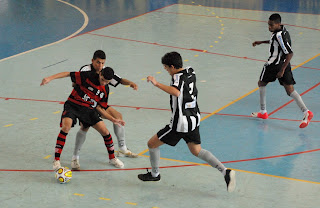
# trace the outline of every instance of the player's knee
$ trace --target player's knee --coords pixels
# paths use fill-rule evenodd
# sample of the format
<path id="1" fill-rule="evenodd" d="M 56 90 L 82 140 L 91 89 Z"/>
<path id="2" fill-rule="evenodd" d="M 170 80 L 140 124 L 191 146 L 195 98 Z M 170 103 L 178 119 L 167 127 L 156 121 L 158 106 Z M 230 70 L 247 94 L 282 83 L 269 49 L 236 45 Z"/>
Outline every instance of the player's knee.
<path id="1" fill-rule="evenodd" d="M 157 147 L 155 143 L 151 140 L 149 140 L 147 144 L 148 146 L 148 148 L 156 148 Z"/>
<path id="2" fill-rule="evenodd" d="M 198 151 L 195 149 L 190 149 L 190 151 L 193 155 L 197 157 L 199 155 L 199 151 Z"/>
<path id="3" fill-rule="evenodd" d="M 123 119 L 122 114 L 119 112 L 117 112 L 116 117 L 118 119 L 124 120 Z"/>
<path id="4" fill-rule="evenodd" d="M 70 131 L 71 127 L 69 126 L 64 126 L 60 129 L 64 132 L 67 133 Z"/>

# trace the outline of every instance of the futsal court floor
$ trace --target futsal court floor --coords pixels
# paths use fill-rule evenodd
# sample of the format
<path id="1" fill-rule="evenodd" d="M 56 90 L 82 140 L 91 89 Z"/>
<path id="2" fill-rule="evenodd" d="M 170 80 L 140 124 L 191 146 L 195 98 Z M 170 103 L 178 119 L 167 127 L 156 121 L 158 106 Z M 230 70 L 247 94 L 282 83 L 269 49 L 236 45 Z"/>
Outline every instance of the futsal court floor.
<path id="1" fill-rule="evenodd" d="M 0 158 L 0 207 L 89 207 L 154 208 L 193 207 L 241 208 L 245 207 L 288 208 L 310 208 L 319 207 L 320 179 L 319 103 L 320 43 L 319 35 L 320 29 L 319 0 L 287 0 L 279 2 L 275 0 L 230 0 L 226 1 L 182 0 L 122 0 L 116 1 L 90 0 L 48 0 L 38 1 L 0 0 L 0 79 L 1 83 L 0 98 Z M 135 82 L 139 87 L 137 92 L 126 86 L 111 87 L 109 104 L 122 113 L 126 124 L 126 143 L 129 148 L 140 155 L 137 159 L 121 158 L 125 165 L 125 169 L 117 169 L 108 164 L 108 155 L 101 136 L 91 128 L 80 154 L 81 171 L 74 171 L 72 180 L 67 184 L 57 184 L 52 167 L 56 139 L 60 129 L 59 124 L 63 105 L 72 90 L 70 78 L 55 80 L 47 85 L 40 87 L 41 80 L 45 77 L 62 71 L 78 71 L 82 65 L 91 63 L 93 52 L 98 49 L 104 50 L 107 56 L 106 65 L 112 67 L 118 75 Z M 146 183 L 138 180 L 137 175 L 150 168 L 147 140 L 170 121 L 169 95 L 156 88 L 145 80 L 150 74 L 163 84 L 170 84 L 170 77 L 161 64 L 161 56 L 170 51 L 177 51 L 183 56 L 184 66 L 193 66 L 197 75 L 198 101 L 202 116 L 200 131 L 203 148 L 210 151 L 229 168 L 236 170 L 237 187 L 233 193 L 228 193 L 221 173 L 192 155 L 183 140 L 175 147 L 161 146 L 161 181 Z M 298 107 L 276 81 L 267 85 L 267 109 L 271 118 L 265 120 L 250 118 L 251 112 L 259 111 L 259 96 L 257 82 L 264 63 L 268 56 L 268 45 L 252 46 L 254 40 L 268 40 L 270 36 L 267 23 L 268 17 L 275 12 L 280 13 L 284 24 L 290 33 L 294 54 L 291 64 L 296 82 L 295 88 L 301 95 L 308 108 L 315 114 L 308 128 L 300 129 L 299 125 L 303 116 Z M 78 125 L 69 132 L 61 158 L 62 165 L 69 168 Z M 107 127 L 113 134 L 116 148 L 117 144 L 111 122 L 105 121 Z"/>

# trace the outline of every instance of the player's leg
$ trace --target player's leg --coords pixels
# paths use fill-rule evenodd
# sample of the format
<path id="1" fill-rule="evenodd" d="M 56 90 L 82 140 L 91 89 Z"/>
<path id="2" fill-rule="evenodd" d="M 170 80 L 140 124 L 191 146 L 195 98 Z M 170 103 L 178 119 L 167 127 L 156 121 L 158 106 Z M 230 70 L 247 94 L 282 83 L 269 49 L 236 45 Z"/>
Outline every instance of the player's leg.
<path id="1" fill-rule="evenodd" d="M 125 127 L 123 126 L 119 126 L 115 124 L 113 124 L 114 132 L 117 138 L 119 150 L 117 156 L 124 156 L 134 158 L 138 157 L 138 155 L 137 154 L 132 152 L 127 148 L 125 138 Z M 109 106 L 106 111 L 115 118 L 123 120 L 122 115 L 122 114 L 115 109 L 113 107 Z"/>
<path id="2" fill-rule="evenodd" d="M 293 85 L 289 85 L 283 84 L 284 87 L 288 96 L 292 97 L 295 101 L 301 110 L 303 112 L 304 116 L 301 122 L 299 127 L 302 128 L 303 128 L 307 127 L 313 117 L 313 113 L 307 108 L 298 92 L 294 89 Z"/>
<path id="3" fill-rule="evenodd" d="M 310 121 L 313 117 L 313 113 L 309 110 L 307 108 L 298 92 L 295 90 L 293 85 L 296 84 L 295 80 L 294 80 L 292 72 L 291 67 L 289 64 L 288 66 L 285 70 L 283 77 L 278 79 L 280 84 L 283 85 L 286 91 L 287 95 L 293 98 L 302 112 L 303 112 L 304 116 L 301 122 L 299 127 L 302 128 L 303 128 L 307 127 Z"/>
<path id="4" fill-rule="evenodd" d="M 266 87 L 269 82 L 275 81 L 276 77 L 276 68 L 272 65 L 265 64 L 261 73 L 258 83 L 260 99 L 260 111 L 258 112 L 254 112 L 250 115 L 253 117 L 261 118 L 263 119 L 267 119 L 268 117 L 268 115 L 266 107 Z"/>
<path id="5" fill-rule="evenodd" d="M 55 148 L 55 158 L 53 162 L 53 170 L 55 170 L 61 167 L 60 162 L 60 158 L 64 145 L 65 145 L 66 137 L 71 128 L 73 124 L 73 119 L 72 119 L 68 117 L 63 117 L 61 123 L 61 129 L 58 135 Z"/>
<path id="6" fill-rule="evenodd" d="M 236 184 L 235 175 L 235 171 L 226 168 L 212 153 L 204 149 L 202 149 L 200 144 L 196 144 L 192 142 L 188 142 L 187 144 L 189 149 L 192 154 L 201 159 L 207 162 L 208 164 L 217 169 L 222 173 L 225 179 L 227 186 L 228 193 L 229 192 L 233 192 L 235 188 Z"/>
<path id="7" fill-rule="evenodd" d="M 157 134 L 156 134 L 148 141 L 148 145 L 150 156 L 150 161 L 152 169 L 152 171 L 145 174 L 139 174 L 138 177 L 140 180 L 145 181 L 159 181 L 160 179 L 159 165 L 160 159 L 160 151 L 159 147 L 165 143 L 163 142 L 159 139 Z"/>
<path id="8" fill-rule="evenodd" d="M 79 153 L 86 139 L 86 135 L 90 127 L 84 127 L 82 123 L 80 122 L 81 127 L 77 133 L 76 136 L 75 144 L 74 149 L 73 155 L 71 163 L 71 166 L 72 170 L 80 170 L 79 155 Z"/>
<path id="9" fill-rule="evenodd" d="M 111 134 L 110 133 L 106 127 L 103 121 L 99 121 L 99 122 L 92 126 L 95 129 L 101 134 L 104 140 L 105 145 L 109 154 L 109 163 L 113 165 L 118 168 L 123 168 L 124 166 L 124 164 L 119 159 L 115 157 L 114 152 L 114 146 Z"/>

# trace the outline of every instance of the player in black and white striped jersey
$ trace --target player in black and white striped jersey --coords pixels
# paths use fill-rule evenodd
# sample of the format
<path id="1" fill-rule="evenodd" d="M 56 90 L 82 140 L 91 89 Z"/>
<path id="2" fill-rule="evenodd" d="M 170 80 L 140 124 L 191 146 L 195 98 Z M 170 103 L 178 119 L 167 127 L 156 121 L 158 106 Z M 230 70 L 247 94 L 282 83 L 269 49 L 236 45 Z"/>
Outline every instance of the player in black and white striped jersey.
<path id="1" fill-rule="evenodd" d="M 81 127 L 77 133 L 76 138 L 73 156 L 72 159 L 71 166 L 73 170 L 80 170 L 79 155 L 80 150 L 86 138 L 86 134 L 90 127 L 84 127 L 81 123 Z M 113 127 L 117 138 L 118 144 L 119 149 L 116 156 L 124 156 L 132 158 L 138 157 L 138 155 L 129 150 L 126 145 L 125 138 L 125 130 L 124 126 L 120 126 L 115 124 Z M 94 52 L 91 64 L 81 67 L 80 72 L 89 71 L 93 71 L 98 73 L 105 67 L 106 55 L 102 50 L 98 50 Z M 122 78 L 114 73 L 113 79 L 109 83 L 110 86 L 116 87 L 120 84 L 124 85 L 128 85 L 136 91 L 139 87 L 133 82 L 129 80 Z M 119 119 L 123 120 L 122 118 L 122 114 L 112 107 L 108 105 L 106 112 L 110 115 L 115 119 Z M 101 112 L 100 115 L 104 115 Z"/>
<path id="2" fill-rule="evenodd" d="M 293 98 L 301 110 L 305 114 L 301 122 L 299 127 L 303 128 L 307 127 L 310 121 L 313 117 L 313 113 L 307 108 L 298 92 L 294 89 L 293 85 L 296 83 L 293 77 L 291 69 L 290 62 L 293 56 L 293 52 L 291 46 L 291 39 L 289 33 L 283 25 L 281 25 L 281 17 L 278 13 L 273 13 L 269 18 L 268 24 L 269 26 L 269 31 L 272 32 L 271 39 L 264 41 L 255 41 L 252 45 L 254 46 L 262 44 L 270 44 L 270 56 L 268 60 L 265 64 L 261 73 L 258 83 L 260 95 L 260 112 L 255 112 L 251 114 L 254 117 L 262 118 L 263 119 L 267 119 L 268 115 L 266 107 L 266 86 L 269 82 L 273 82 L 278 78 L 279 83 L 284 86 L 286 91 L 287 95 Z"/>
<path id="3" fill-rule="evenodd" d="M 166 54 L 162 58 L 162 63 L 165 69 L 172 77 L 170 86 L 159 83 L 154 77 L 150 76 L 147 77 L 147 81 L 152 83 L 155 86 L 169 94 L 170 94 L 170 102 L 172 114 L 170 124 L 163 128 L 148 141 L 148 145 L 150 154 L 150 160 L 152 168 L 152 172 L 148 172 L 145 174 L 139 174 L 138 178 L 143 181 L 160 181 L 160 176 L 159 169 L 160 151 L 159 146 L 166 144 L 174 147 L 183 138 L 187 144 L 189 149 L 192 154 L 205 161 L 213 167 L 218 169 L 224 176 L 227 186 L 227 191 L 232 192 L 235 188 L 235 171 L 228 169 L 210 152 L 201 148 L 201 143 L 199 130 L 200 120 L 200 111 L 197 102 L 197 97 L 198 93 L 196 85 L 196 76 L 194 71 L 191 67 L 183 68 L 182 59 L 180 54 L 176 52 L 171 52 Z"/>

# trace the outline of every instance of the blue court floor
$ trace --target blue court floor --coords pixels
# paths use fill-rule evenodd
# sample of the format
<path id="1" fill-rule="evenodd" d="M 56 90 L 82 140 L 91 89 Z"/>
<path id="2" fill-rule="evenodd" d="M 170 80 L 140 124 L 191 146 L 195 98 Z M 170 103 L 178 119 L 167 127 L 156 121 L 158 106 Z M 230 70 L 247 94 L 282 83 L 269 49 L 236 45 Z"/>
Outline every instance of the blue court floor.
<path id="1" fill-rule="evenodd" d="M 0 0 L 0 116 L 0 207 L 140 207 L 144 208 L 203 207 L 222 207 L 311 208 L 319 206 L 320 178 L 319 104 L 320 42 L 319 2 L 315 0 L 298 1 L 250 0 L 239 1 L 187 0 L 124 0 L 120 1 L 104 0 L 47 0 L 39 1 Z M 125 169 L 116 169 L 108 163 L 107 151 L 102 138 L 96 131 L 90 130 L 80 155 L 81 171 L 74 171 L 72 181 L 67 184 L 58 184 L 51 169 L 57 135 L 60 131 L 59 124 L 63 105 L 72 90 L 71 80 L 67 79 L 56 80 L 43 87 L 39 86 L 44 77 L 63 71 L 78 71 L 82 65 L 91 63 L 92 53 L 98 49 L 105 50 L 107 57 L 106 65 L 114 68 L 117 74 L 136 83 L 139 87 L 137 92 L 126 86 L 111 87 L 109 104 L 122 113 L 126 124 L 126 143 L 131 150 L 139 154 L 139 158 L 120 158 L 125 164 Z M 144 183 L 138 180 L 137 175 L 146 171 L 150 166 L 147 144 L 148 139 L 168 123 L 170 118 L 169 96 L 145 81 L 150 74 L 163 84 L 169 84 L 170 78 L 161 64 L 161 57 L 169 51 L 177 51 L 183 56 L 184 66 L 193 66 L 197 75 L 198 101 L 202 115 L 200 131 L 203 148 L 210 151 L 229 168 L 236 170 L 237 186 L 234 193 L 227 193 L 223 176 L 218 171 L 192 155 L 182 140 L 176 147 L 161 146 L 161 181 L 156 183 Z M 303 115 L 296 104 L 277 81 L 267 86 L 267 108 L 270 118 L 263 120 L 250 117 L 251 112 L 259 111 L 258 77 L 268 56 L 268 45 L 252 46 L 254 40 L 268 40 L 270 36 L 267 23 L 268 17 L 275 12 L 281 13 L 283 23 L 290 33 L 293 45 L 294 56 L 291 62 L 297 90 L 307 106 L 314 114 L 314 118 L 307 128 L 300 130 L 299 125 Z M 69 168 L 78 125 L 69 132 L 61 158 L 62 165 Z M 110 121 L 105 121 L 107 128 L 114 134 Z"/>

